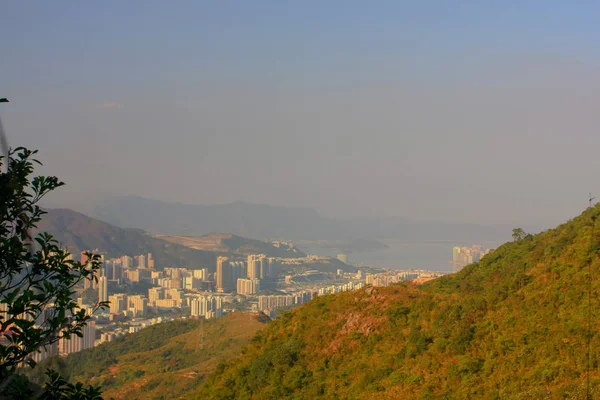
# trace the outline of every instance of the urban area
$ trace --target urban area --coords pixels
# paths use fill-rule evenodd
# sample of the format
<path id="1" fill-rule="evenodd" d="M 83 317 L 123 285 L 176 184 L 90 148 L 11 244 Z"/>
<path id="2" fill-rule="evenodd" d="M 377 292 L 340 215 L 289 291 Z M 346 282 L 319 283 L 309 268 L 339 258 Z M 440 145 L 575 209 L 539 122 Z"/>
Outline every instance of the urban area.
<path id="1" fill-rule="evenodd" d="M 81 337 L 73 336 L 68 339 L 62 339 L 32 356 L 36 362 L 55 355 L 65 356 L 110 341 L 127 334 L 137 332 L 145 327 L 169 321 L 188 318 L 209 319 L 219 318 L 230 312 L 261 312 L 272 318 L 276 318 L 281 310 L 287 310 L 304 303 L 318 296 L 359 289 L 366 285 L 385 286 L 402 281 L 434 278 L 446 272 L 422 270 L 385 270 L 366 267 L 354 268 L 355 273 L 338 269 L 334 272 L 325 272 L 314 269 L 305 269 L 298 273 L 289 272 L 298 270 L 289 267 L 329 259 L 315 255 L 308 255 L 305 259 L 268 257 L 263 254 L 251 254 L 244 259 L 219 256 L 213 273 L 207 267 L 196 269 L 164 267 L 157 266 L 151 253 L 132 256 L 124 255 L 117 258 L 109 258 L 98 249 L 80 253 L 82 263 L 87 262 L 87 253 L 99 254 L 102 265 L 99 276 L 92 280 L 84 280 L 78 291 L 78 305 L 92 315 L 92 319 L 83 329 Z M 451 265 L 455 273 L 465 266 L 478 261 L 493 250 L 476 245 L 470 247 L 454 247 Z M 109 307 L 92 313 L 98 302 L 109 302 Z M 338 254 L 337 259 L 348 266 L 347 254 Z"/>

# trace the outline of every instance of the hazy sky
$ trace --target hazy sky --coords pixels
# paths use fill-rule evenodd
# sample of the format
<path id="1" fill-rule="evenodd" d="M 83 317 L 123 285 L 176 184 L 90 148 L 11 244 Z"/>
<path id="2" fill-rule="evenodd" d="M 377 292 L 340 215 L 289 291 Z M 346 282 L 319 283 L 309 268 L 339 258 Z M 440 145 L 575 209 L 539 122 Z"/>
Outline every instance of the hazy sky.
<path id="1" fill-rule="evenodd" d="M 12 100 L 0 108 L 11 144 L 39 148 L 44 172 L 57 175 L 69 184 L 61 193 L 88 191 L 134 194 L 162 200 L 206 204 L 243 200 L 268 204 L 314 207 L 325 215 L 391 215 L 452 221 L 556 224 L 581 212 L 590 191 L 600 195 L 600 6 L 585 2 L 546 1 L 532 2 L 470 2 L 260 1 L 141 1 L 83 2 L 3 1 L 0 17 L 0 96 Z"/>

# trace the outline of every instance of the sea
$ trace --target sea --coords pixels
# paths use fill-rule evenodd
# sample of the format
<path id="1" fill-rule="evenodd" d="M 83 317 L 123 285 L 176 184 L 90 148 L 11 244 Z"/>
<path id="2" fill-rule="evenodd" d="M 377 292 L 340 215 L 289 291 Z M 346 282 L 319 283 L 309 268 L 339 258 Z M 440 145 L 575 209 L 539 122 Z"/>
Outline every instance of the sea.
<path id="1" fill-rule="evenodd" d="M 413 241 L 391 238 L 376 238 L 380 242 L 386 244 L 388 248 L 368 251 L 352 252 L 347 252 L 348 263 L 357 266 L 364 266 L 400 270 L 419 269 L 444 272 L 451 272 L 452 251 L 454 246 L 467 246 L 480 245 L 486 248 L 495 248 L 501 244 L 500 242 L 486 241 L 471 243 L 435 240 Z M 310 242 L 304 241 L 296 243 L 297 247 L 305 253 L 325 256 L 336 257 L 341 251 L 332 247 L 326 242 Z"/>

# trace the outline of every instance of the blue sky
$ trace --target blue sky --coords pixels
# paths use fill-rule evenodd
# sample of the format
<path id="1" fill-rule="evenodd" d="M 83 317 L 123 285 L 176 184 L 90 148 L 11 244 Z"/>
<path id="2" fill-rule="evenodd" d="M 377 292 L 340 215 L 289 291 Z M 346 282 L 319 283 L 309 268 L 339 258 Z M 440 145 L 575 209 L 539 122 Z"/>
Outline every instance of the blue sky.
<path id="1" fill-rule="evenodd" d="M 220 203 L 238 200 L 315 208 L 327 215 L 399 215 L 427 219 L 490 222 L 556 223 L 581 211 L 588 191 L 600 191 L 596 178 L 599 137 L 597 120 L 600 88 L 599 5 L 588 2 L 378 2 L 340 1 L 322 2 L 260 1 L 256 2 L 142 1 L 62 2 L 5 1 L 0 19 L 0 94 L 12 101 L 1 110 L 12 145 L 21 144 L 40 149 L 45 173 L 57 174 L 69 184 L 57 201 L 80 192 L 117 192 L 190 203 Z"/>

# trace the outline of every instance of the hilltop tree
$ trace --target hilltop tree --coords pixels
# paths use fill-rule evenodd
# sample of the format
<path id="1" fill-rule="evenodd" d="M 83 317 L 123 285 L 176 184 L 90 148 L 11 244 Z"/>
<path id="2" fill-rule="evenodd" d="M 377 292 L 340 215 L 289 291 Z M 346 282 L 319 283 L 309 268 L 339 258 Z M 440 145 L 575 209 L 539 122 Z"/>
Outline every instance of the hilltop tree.
<path id="1" fill-rule="evenodd" d="M 62 338 L 68 339 L 73 335 L 82 336 L 81 329 L 91 317 L 76 303 L 74 287 L 83 279 L 97 279 L 95 274 L 101 266 L 97 255 L 88 254 L 88 261 L 84 264 L 72 260 L 68 252 L 60 248 L 56 240 L 47 233 L 32 234 L 45 212 L 37 204 L 46 194 L 63 185 L 55 176 L 37 176 L 32 178 L 34 163 L 40 163 L 32 157 L 37 153 L 21 147 L 9 152 L 7 173 L 0 174 L 0 212 L 2 220 L 0 227 L 0 345 L 0 393 L 18 392 L 21 397 L 28 390 L 22 378 L 15 379 L 17 367 L 25 365 L 36 366 L 32 356 Z M 61 398 L 99 398 L 99 389 L 90 387 L 86 389 L 79 385 L 70 386 L 50 372 L 50 381 L 42 396 L 56 398 L 55 393 L 62 393 Z M 105 307 L 106 303 L 97 303 L 95 308 Z M 0 156 L 0 165 L 7 160 Z"/>
<path id="2" fill-rule="evenodd" d="M 521 228 L 514 228 L 512 231 L 512 237 L 514 241 L 520 241 L 526 238 L 527 237 L 527 233 Z"/>

